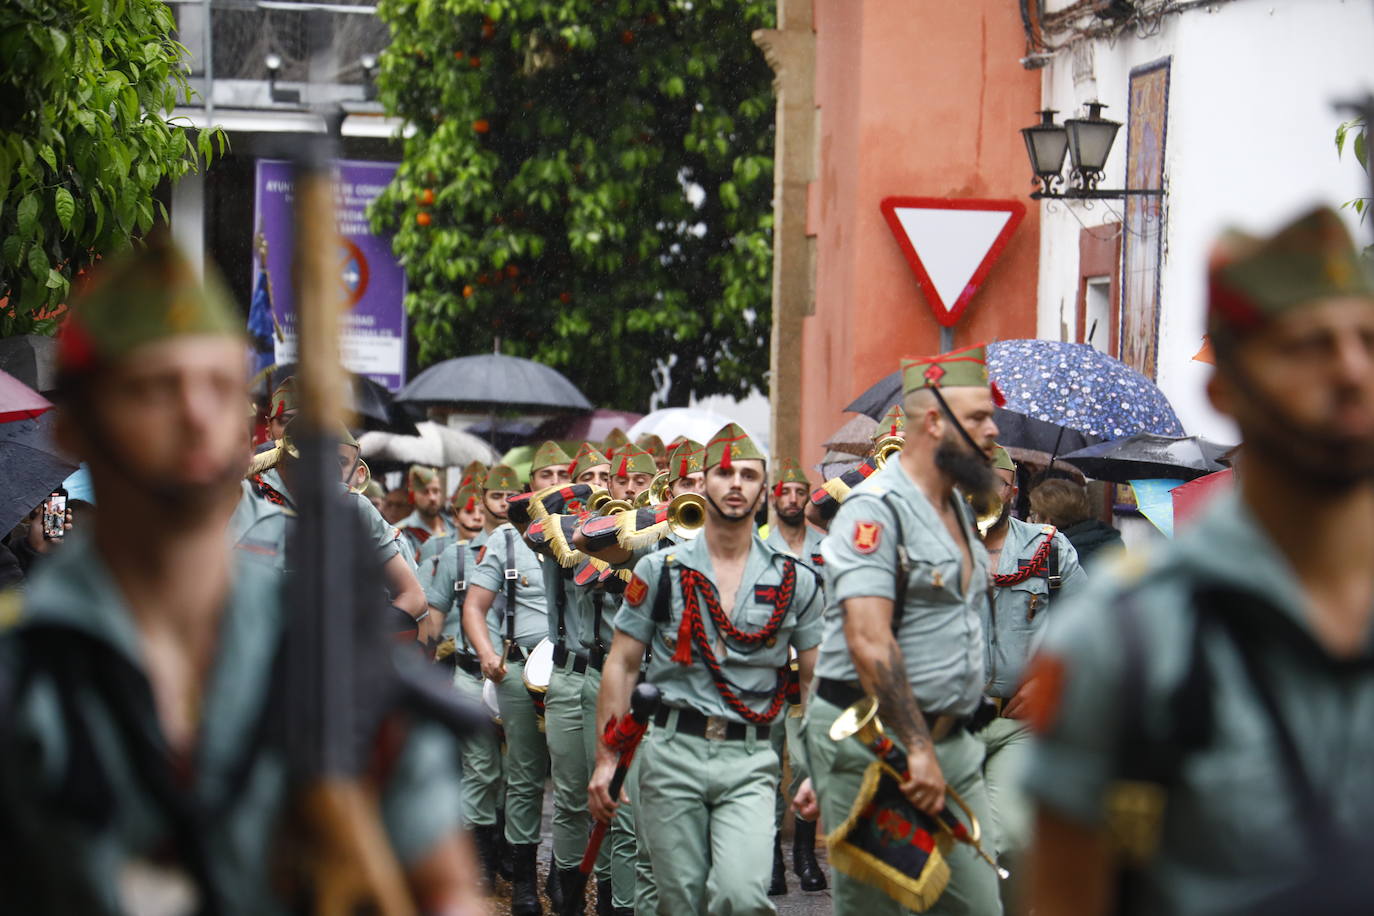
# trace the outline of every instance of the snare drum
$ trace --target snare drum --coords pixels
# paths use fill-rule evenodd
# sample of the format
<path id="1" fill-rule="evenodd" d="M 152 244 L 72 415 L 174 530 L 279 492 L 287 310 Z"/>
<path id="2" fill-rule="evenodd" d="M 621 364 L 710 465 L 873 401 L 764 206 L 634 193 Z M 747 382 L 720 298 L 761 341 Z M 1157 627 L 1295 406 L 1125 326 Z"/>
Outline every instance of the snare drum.
<path id="1" fill-rule="evenodd" d="M 498 691 L 497 684 L 489 678 L 483 681 L 482 694 L 482 701 L 489 713 L 494 724 L 502 725 L 502 719 L 498 699 Z"/>
<path id="2" fill-rule="evenodd" d="M 546 637 L 539 642 L 529 654 L 524 664 L 523 675 L 524 684 L 533 702 L 541 731 L 544 726 L 545 698 L 554 667 L 553 654 L 554 644 Z"/>

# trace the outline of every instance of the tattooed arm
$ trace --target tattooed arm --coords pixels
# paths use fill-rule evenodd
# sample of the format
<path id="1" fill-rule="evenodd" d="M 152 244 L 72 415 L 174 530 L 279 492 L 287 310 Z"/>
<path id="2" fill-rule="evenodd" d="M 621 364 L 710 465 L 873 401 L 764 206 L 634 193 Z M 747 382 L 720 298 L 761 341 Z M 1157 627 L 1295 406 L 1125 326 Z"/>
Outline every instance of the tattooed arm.
<path id="1" fill-rule="evenodd" d="M 938 813 L 944 806 L 945 783 L 936 757 L 928 726 L 916 701 L 907 677 L 901 651 L 891 631 L 892 600 L 875 597 L 856 597 L 844 601 L 845 636 L 863 689 L 878 700 L 880 717 L 885 727 L 907 750 L 909 777 L 902 785 L 902 791 L 918 808 L 932 815 Z"/>

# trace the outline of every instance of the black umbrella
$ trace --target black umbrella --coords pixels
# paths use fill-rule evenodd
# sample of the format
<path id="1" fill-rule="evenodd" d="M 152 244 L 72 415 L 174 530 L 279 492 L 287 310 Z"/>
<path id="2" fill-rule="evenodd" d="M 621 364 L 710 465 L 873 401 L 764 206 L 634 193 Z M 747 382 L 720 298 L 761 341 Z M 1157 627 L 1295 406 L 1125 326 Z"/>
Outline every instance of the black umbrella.
<path id="1" fill-rule="evenodd" d="M 391 432 L 406 435 L 419 435 L 415 419 L 402 405 L 397 403 L 394 395 L 384 386 L 367 377 L 349 372 L 348 376 L 351 382 L 344 407 L 358 416 L 361 429 Z M 297 370 L 296 363 L 273 365 L 267 370 L 269 383 L 263 396 L 267 396 L 287 378 L 295 375 Z"/>
<path id="2" fill-rule="evenodd" d="M 435 364 L 419 374 L 396 395 L 399 402 L 423 406 L 465 406 L 485 409 L 508 408 L 544 413 L 592 411 L 594 407 L 570 381 L 554 369 L 533 361 L 497 353 L 454 358 Z"/>
<path id="3" fill-rule="evenodd" d="M 0 340 L 0 371 L 4 371 L 40 393 L 47 393 L 56 390 L 56 354 L 57 344 L 54 338 L 41 335 L 21 335 Z"/>
<path id="4" fill-rule="evenodd" d="M 55 417 L 52 411 L 33 419 L 22 419 L 0 424 L 0 534 L 7 532 L 36 507 L 77 468 L 77 464 L 58 454 L 52 433 Z"/>
<path id="5" fill-rule="evenodd" d="M 1148 479 L 1174 479 L 1191 480 L 1225 469 L 1220 460 L 1232 447 L 1218 444 L 1196 436 L 1177 438 L 1141 433 L 1126 438 L 1098 443 L 1062 456 L 1062 460 L 1079 468 L 1090 478 L 1120 483 Z"/>

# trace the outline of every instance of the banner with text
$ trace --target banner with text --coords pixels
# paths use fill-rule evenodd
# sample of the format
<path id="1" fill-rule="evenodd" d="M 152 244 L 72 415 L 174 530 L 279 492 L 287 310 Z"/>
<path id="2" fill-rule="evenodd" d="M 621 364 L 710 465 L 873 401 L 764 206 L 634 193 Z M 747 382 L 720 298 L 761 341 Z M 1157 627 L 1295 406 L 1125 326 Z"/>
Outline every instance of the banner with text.
<path id="1" fill-rule="evenodd" d="M 388 184 L 398 168 L 398 163 L 343 160 L 336 162 L 335 180 L 338 229 L 338 276 L 345 302 L 340 343 L 343 364 L 348 370 L 368 377 L 394 391 L 405 384 L 406 347 L 405 274 L 392 253 L 390 236 L 374 235 L 365 211 Z M 255 228 L 267 244 L 264 266 L 260 247 L 255 249 L 254 284 L 265 266 L 270 287 L 273 316 L 281 332 L 275 343 L 275 358 L 278 365 L 296 361 L 296 333 L 292 281 L 293 234 L 293 175 L 290 162 L 262 159 L 257 161 L 255 189 Z"/>

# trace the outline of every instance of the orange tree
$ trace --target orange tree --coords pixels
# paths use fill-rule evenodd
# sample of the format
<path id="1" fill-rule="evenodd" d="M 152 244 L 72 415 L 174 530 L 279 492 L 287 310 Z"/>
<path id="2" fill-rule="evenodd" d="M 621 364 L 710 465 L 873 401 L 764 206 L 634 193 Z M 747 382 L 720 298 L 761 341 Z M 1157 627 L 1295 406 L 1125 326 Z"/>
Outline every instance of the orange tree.
<path id="1" fill-rule="evenodd" d="M 378 90 L 386 110 L 413 125 L 396 178 L 372 208 L 376 229 L 395 232 L 394 247 L 408 274 L 407 306 L 423 363 L 500 346 L 503 352 L 528 356 L 565 371 L 597 404 L 644 408 L 666 380 L 669 404 L 684 404 L 692 394 L 744 394 L 766 381 L 770 311 L 773 102 L 770 70 L 750 36 L 773 23 L 773 3 L 759 0 L 382 0 L 378 10 L 393 38 L 381 61 Z"/>

